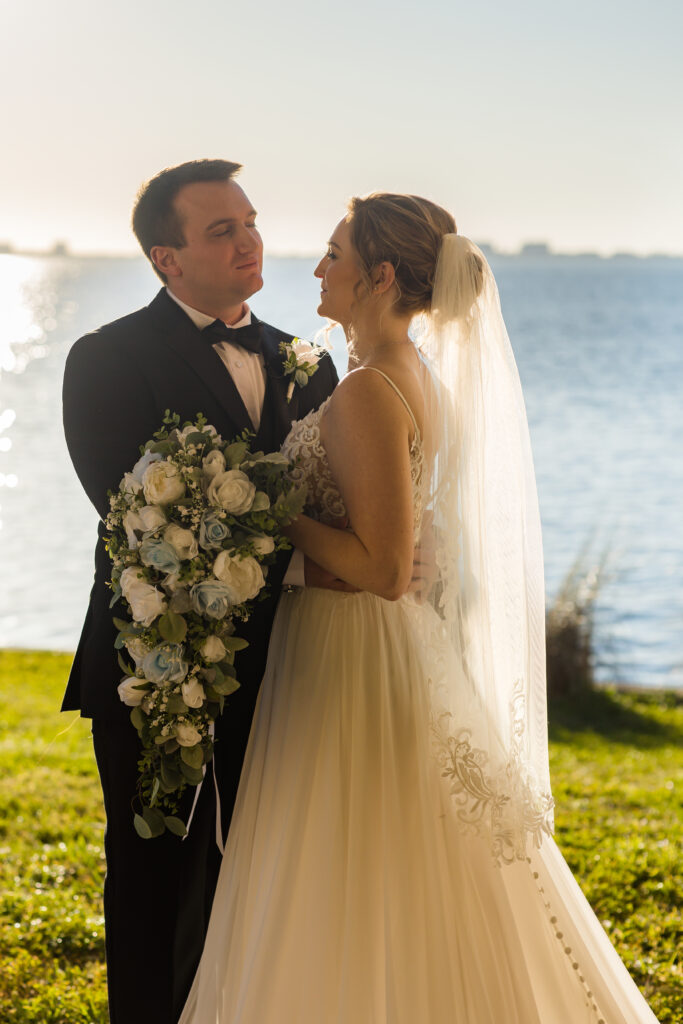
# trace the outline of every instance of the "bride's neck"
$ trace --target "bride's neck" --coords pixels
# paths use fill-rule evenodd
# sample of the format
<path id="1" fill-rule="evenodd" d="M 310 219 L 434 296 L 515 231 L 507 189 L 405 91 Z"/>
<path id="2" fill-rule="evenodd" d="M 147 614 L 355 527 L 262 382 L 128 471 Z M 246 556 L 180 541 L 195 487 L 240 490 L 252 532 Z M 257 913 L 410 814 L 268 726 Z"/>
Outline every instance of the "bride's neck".
<path id="1" fill-rule="evenodd" d="M 365 365 L 376 357 L 386 358 L 407 344 L 411 344 L 408 334 L 410 317 L 386 316 L 350 325 L 345 330 L 350 357 L 356 366 Z"/>

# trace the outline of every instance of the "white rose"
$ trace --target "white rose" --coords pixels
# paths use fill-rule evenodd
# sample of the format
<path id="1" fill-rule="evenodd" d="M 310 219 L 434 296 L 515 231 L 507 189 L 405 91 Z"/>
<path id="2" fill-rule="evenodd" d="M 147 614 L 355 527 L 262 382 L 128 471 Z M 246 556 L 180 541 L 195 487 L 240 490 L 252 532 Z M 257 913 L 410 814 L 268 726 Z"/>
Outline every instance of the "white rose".
<path id="1" fill-rule="evenodd" d="M 123 525 L 126 532 L 127 542 L 130 549 L 135 550 L 139 545 L 139 541 L 135 531 L 143 532 L 143 524 L 137 512 L 129 509 L 123 517 Z"/>
<path id="2" fill-rule="evenodd" d="M 135 637 L 125 641 L 125 646 L 129 654 L 134 661 L 137 669 L 148 652 L 149 652 L 150 648 L 140 637 Z"/>
<path id="3" fill-rule="evenodd" d="M 205 425 L 200 432 L 195 424 L 189 424 L 181 430 L 175 430 L 174 432 L 179 443 L 184 447 L 188 436 L 191 434 L 199 432 L 209 435 L 213 437 L 217 436 L 217 432 L 215 427 L 209 424 Z"/>
<path id="4" fill-rule="evenodd" d="M 314 345 L 307 341 L 297 338 L 291 346 L 299 363 L 304 361 L 310 365 L 315 365 L 326 351 L 323 347 Z"/>
<path id="5" fill-rule="evenodd" d="M 202 463 L 203 472 L 206 479 L 210 481 L 219 473 L 225 471 L 226 465 L 226 461 L 222 451 L 215 449 L 203 458 Z"/>
<path id="6" fill-rule="evenodd" d="M 150 504 L 168 504 L 181 498 L 185 492 L 185 485 L 176 466 L 168 461 L 160 461 L 148 466 L 143 475 L 143 488 L 146 501 Z"/>
<path id="7" fill-rule="evenodd" d="M 260 564 L 252 557 L 248 556 L 242 559 L 233 557 L 226 551 L 221 551 L 214 562 L 213 571 L 215 576 L 229 588 L 231 604 L 240 604 L 245 601 L 256 597 L 266 582 Z"/>
<path id="8" fill-rule="evenodd" d="M 182 697 L 186 705 L 191 708 L 198 708 L 202 706 L 205 698 L 205 693 L 203 688 L 196 678 L 193 677 L 181 684 Z"/>
<path id="9" fill-rule="evenodd" d="M 224 658 L 226 653 L 226 649 L 220 638 L 214 635 L 210 635 L 202 643 L 199 650 L 201 655 L 207 662 L 214 663 L 220 662 Z"/>
<path id="10" fill-rule="evenodd" d="M 139 509 L 137 513 L 144 531 L 152 531 L 166 524 L 167 520 L 166 516 L 161 508 L 155 505 L 146 505 Z"/>
<path id="11" fill-rule="evenodd" d="M 122 492 L 127 495 L 133 495 L 139 493 L 142 489 L 142 484 L 136 479 L 132 473 L 127 472 L 122 479 L 119 486 Z"/>
<path id="12" fill-rule="evenodd" d="M 192 531 L 179 526 L 175 524 L 171 524 L 164 530 L 163 537 L 174 549 L 176 553 L 181 560 L 194 558 L 198 553 L 198 544 Z"/>
<path id="13" fill-rule="evenodd" d="M 259 555 L 268 555 L 274 550 L 275 542 L 272 537 L 264 535 L 252 538 L 252 542 L 256 550 Z"/>
<path id="14" fill-rule="evenodd" d="M 176 728 L 175 737 L 180 746 L 188 747 L 192 747 L 201 742 L 202 737 L 198 730 L 192 725 L 184 723 L 177 723 Z"/>
<path id="15" fill-rule="evenodd" d="M 239 515 L 251 509 L 256 491 L 255 486 L 241 470 L 230 470 L 216 474 L 208 487 L 207 496 L 210 503 L 221 506 L 234 515 Z"/>
<path id="16" fill-rule="evenodd" d="M 163 594 L 154 587 L 138 577 L 138 569 L 130 566 L 121 573 L 120 584 L 123 595 L 130 605 L 132 610 L 133 618 L 145 626 L 151 625 L 155 618 L 167 610 L 167 602 Z"/>
<path id="17" fill-rule="evenodd" d="M 125 676 L 122 680 L 117 688 L 120 699 L 127 706 L 132 707 L 140 705 L 145 695 L 145 690 L 134 688 L 140 686 L 143 681 L 136 677 Z"/>

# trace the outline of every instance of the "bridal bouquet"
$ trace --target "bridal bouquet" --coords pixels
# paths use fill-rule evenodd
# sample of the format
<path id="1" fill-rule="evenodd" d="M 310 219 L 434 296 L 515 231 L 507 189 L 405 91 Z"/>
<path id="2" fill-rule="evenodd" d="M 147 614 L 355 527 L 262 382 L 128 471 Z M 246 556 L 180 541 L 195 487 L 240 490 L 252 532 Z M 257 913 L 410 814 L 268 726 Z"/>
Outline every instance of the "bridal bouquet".
<path id="1" fill-rule="evenodd" d="M 180 424 L 179 417 L 167 411 L 162 428 L 141 449 L 142 456 L 110 496 L 107 548 L 112 561 L 112 605 L 122 598 L 128 607 L 130 619 L 113 619 L 119 632 L 115 643 L 124 677 L 117 689 L 122 702 L 131 707 L 131 720 L 142 742 L 138 786 L 141 813 L 134 814 L 134 826 L 143 839 L 160 835 L 166 830 L 184 836 L 185 824 L 175 813 L 185 787 L 198 785 L 213 754 L 213 723 L 223 709 L 225 697 L 239 687 L 234 668 L 234 654 L 248 645 L 238 632 L 238 623 L 247 619 L 256 600 L 264 598 L 267 567 L 289 543 L 278 532 L 301 512 L 306 494 L 288 479 L 289 461 L 279 453 L 250 452 L 248 432 L 227 444 L 201 414 L 194 423 Z"/>

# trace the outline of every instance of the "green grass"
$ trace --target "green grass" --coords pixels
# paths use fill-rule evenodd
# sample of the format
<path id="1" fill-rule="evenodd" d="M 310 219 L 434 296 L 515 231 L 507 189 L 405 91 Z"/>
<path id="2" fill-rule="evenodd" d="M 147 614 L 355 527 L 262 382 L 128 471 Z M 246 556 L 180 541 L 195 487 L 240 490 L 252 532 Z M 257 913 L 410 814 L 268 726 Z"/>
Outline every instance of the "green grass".
<path id="1" fill-rule="evenodd" d="M 0 651 L 0 1020 L 5 1024 L 103 1024 L 107 1021 L 101 895 L 104 870 L 103 813 L 87 722 L 57 712 L 70 662 L 69 655 Z M 557 809 L 557 840 L 610 936 L 661 1022 L 683 1022 L 682 906 L 683 896 L 681 785 L 683 781 L 683 700 L 674 697 L 591 692 L 552 707 L 551 765 Z"/>

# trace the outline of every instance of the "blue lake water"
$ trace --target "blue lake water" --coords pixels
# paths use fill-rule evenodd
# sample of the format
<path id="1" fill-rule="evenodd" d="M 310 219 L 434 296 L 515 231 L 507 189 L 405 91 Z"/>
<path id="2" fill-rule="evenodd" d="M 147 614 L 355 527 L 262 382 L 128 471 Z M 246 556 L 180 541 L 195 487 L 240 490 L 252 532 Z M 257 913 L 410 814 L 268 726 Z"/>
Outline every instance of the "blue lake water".
<path id="1" fill-rule="evenodd" d="M 584 551 L 587 568 L 609 550 L 608 567 L 595 610 L 601 678 L 652 686 L 683 687 L 683 261 L 514 258 L 491 259 L 526 396 L 538 482 L 545 543 L 547 591 L 552 598 L 575 559 Z M 72 650 L 77 642 L 91 581 L 96 518 L 72 471 L 61 430 L 61 381 L 67 350 L 80 334 L 149 302 L 159 283 L 142 259 L 0 257 L 0 645 Z M 258 316 L 305 337 L 323 326 L 315 312 L 318 288 L 312 276 L 313 259 L 271 259 L 266 262 L 266 287 L 252 302 Z M 342 338 L 336 337 L 335 356 L 343 369 Z"/>

